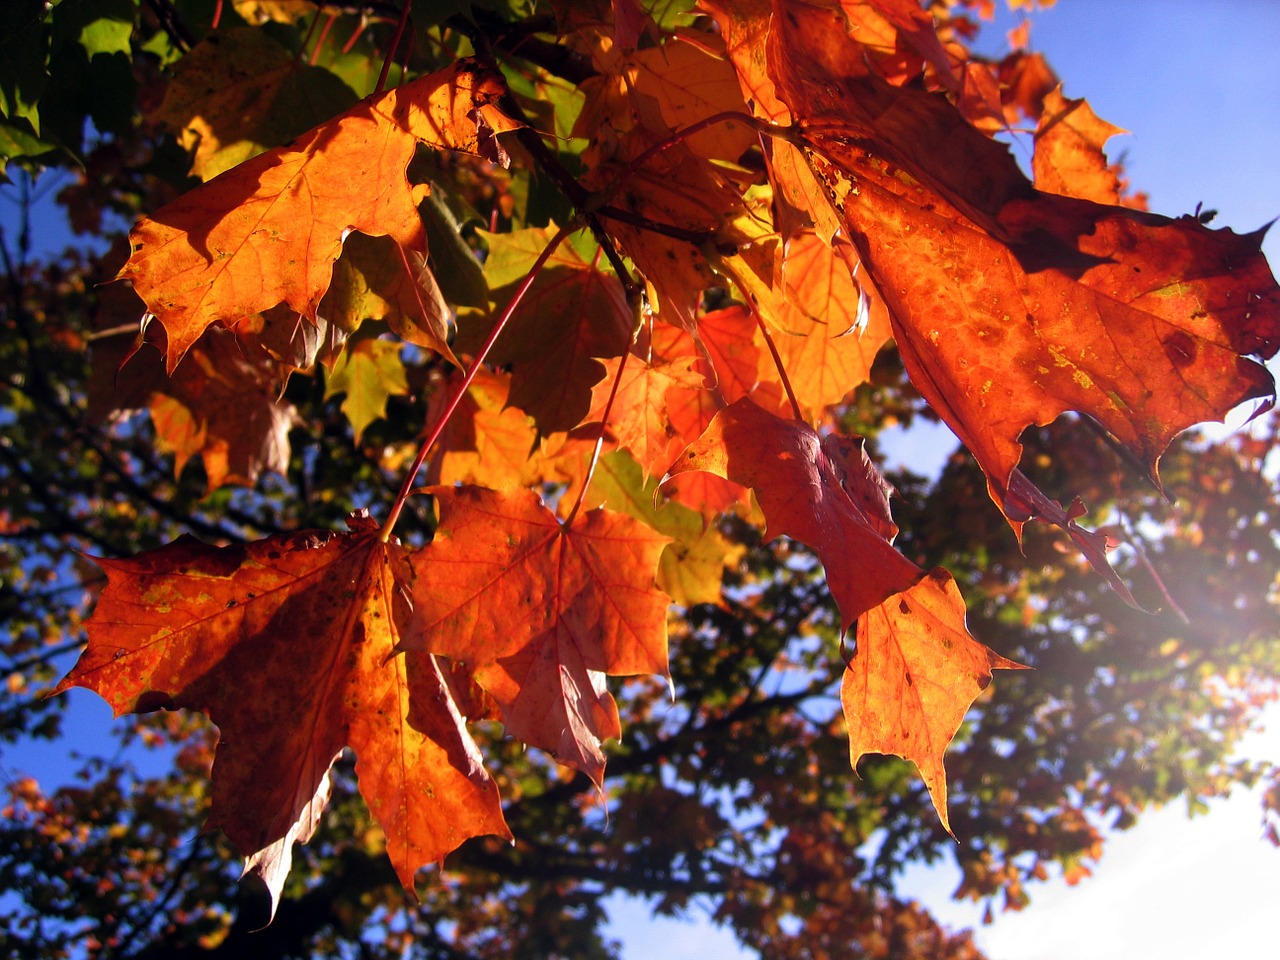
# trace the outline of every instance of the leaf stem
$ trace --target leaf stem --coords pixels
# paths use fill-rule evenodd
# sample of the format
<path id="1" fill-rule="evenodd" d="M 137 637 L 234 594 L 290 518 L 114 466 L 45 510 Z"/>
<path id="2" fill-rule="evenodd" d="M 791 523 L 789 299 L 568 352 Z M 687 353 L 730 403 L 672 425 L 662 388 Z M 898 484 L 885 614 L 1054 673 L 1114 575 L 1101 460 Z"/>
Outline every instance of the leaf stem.
<path id="1" fill-rule="evenodd" d="M 592 454 L 581 488 L 571 509 L 562 524 L 562 528 L 566 529 L 570 527 L 576 517 L 583 502 L 596 468 L 602 449 L 605 431 L 608 426 L 613 404 L 620 386 L 622 376 L 631 353 L 629 345 L 627 350 L 622 355 L 611 389 L 601 416 L 601 423 Z M 628 295 L 633 314 L 633 340 L 640 327 L 643 316 L 643 293 L 638 290 L 631 290 Z"/>
<path id="2" fill-rule="evenodd" d="M 391 63 L 404 35 L 412 5 L 412 0 L 404 0 L 399 20 L 390 46 L 385 57 L 374 93 L 375 95 L 382 93 L 385 89 Z"/>
<path id="3" fill-rule="evenodd" d="M 350 53 L 367 27 L 367 23 L 363 14 L 355 30 L 345 42 L 341 48 L 341 53 L 346 54 Z"/>
<path id="4" fill-rule="evenodd" d="M 317 11 L 312 17 L 307 31 L 300 44 L 296 55 L 296 59 L 301 60 L 307 48 L 310 44 L 322 17 L 321 12 Z M 309 60 L 311 65 L 314 65 L 314 60 Z"/>
<path id="5" fill-rule="evenodd" d="M 327 19 L 318 36 L 313 47 L 308 61 L 310 65 L 315 66 L 319 59 L 323 46 L 328 35 L 338 16 L 336 12 L 332 12 L 327 15 Z"/>
<path id="6" fill-rule="evenodd" d="M 751 285 L 742 275 L 739 269 L 716 251 L 704 244 L 703 253 L 710 264 L 736 287 L 744 302 L 754 318 L 772 357 L 782 385 L 791 406 L 796 421 L 806 422 L 786 371 L 775 342 L 759 309 L 757 296 L 750 289 Z"/>
<path id="7" fill-rule="evenodd" d="M 803 423 L 805 419 L 790 382 L 776 345 L 755 303 L 749 300 L 747 305 L 755 319 L 760 330 L 778 371 L 780 379 L 793 411 L 794 418 Z"/>
<path id="8" fill-rule="evenodd" d="M 440 417 L 420 447 L 406 475 L 390 512 L 380 531 L 381 542 L 388 542 L 410 493 L 417 474 L 466 393 L 493 346 L 546 263 L 566 238 L 580 227 L 574 219 L 561 227 L 538 256 L 472 362 L 463 379 Z"/>

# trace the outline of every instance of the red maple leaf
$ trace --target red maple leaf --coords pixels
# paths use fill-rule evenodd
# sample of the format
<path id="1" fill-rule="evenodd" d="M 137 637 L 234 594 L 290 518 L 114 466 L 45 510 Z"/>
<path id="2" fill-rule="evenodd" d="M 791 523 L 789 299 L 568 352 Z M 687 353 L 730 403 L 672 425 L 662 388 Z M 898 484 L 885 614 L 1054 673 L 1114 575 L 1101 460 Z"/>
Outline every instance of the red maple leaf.
<path id="1" fill-rule="evenodd" d="M 222 731 L 212 773 L 211 827 L 219 827 L 246 855 L 246 870 L 262 876 L 276 904 L 290 865 L 292 844 L 310 838 L 329 796 L 328 770 L 345 747 L 354 748 L 361 793 L 385 832 L 388 854 L 403 885 L 412 892 L 416 868 L 440 860 L 469 837 L 492 833 L 509 838 L 497 794 L 438 664 L 426 653 L 397 651 L 407 625 L 414 574 L 404 548 L 380 540 L 373 522 L 354 516 L 352 533 L 338 535 L 313 532 L 277 536 L 243 546 L 211 547 L 187 537 L 127 560 L 99 560 L 109 579 L 88 627 L 90 644 L 56 691 L 78 686 L 96 691 L 119 713 L 185 708 L 205 711 Z"/>
<path id="2" fill-rule="evenodd" d="M 558 761 L 579 768 L 599 786 L 605 765 L 600 741 L 621 735 L 617 706 L 605 687 L 605 675 L 667 674 L 666 613 L 670 601 L 654 584 L 659 558 L 669 539 L 631 517 L 604 510 L 588 511 L 567 527 L 530 490 L 504 493 L 478 488 L 432 487 L 441 514 L 433 542 L 412 557 L 419 583 L 414 596 L 414 631 L 406 646 L 464 662 L 501 708 L 508 733 L 550 752 Z"/>

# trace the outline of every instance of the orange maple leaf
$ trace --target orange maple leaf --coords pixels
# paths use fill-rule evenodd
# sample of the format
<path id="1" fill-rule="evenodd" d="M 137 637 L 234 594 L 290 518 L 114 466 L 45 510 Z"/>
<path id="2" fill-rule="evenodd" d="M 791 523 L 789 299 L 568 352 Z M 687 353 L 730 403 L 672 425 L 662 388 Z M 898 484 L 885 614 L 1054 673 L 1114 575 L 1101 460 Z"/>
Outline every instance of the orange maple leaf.
<path id="1" fill-rule="evenodd" d="M 204 465 L 208 492 L 226 484 L 253 486 L 262 470 L 285 474 L 290 458 L 289 430 L 298 422 L 294 406 L 281 398 L 284 380 L 276 363 L 262 351 L 248 352 L 234 332 L 211 328 L 189 352 L 190 360 L 170 377 L 164 377 L 159 356 L 150 352 L 139 354 L 130 365 L 130 376 L 149 377 L 154 386 L 148 405 L 159 448 L 175 455 L 175 473 L 179 475 L 190 458 L 199 455 Z"/>
<path id="2" fill-rule="evenodd" d="M 419 578 L 414 600 L 414 632 L 406 645 L 464 662 L 501 708 L 507 731 L 529 744 L 549 751 L 558 761 L 580 769 L 600 786 L 605 763 L 600 741 L 621 735 L 617 707 L 605 686 L 605 675 L 667 674 L 666 613 L 670 600 L 654 584 L 660 554 L 671 540 L 631 517 L 597 509 L 580 515 L 573 526 L 563 525 L 530 490 L 503 493 L 472 487 L 432 487 L 441 515 L 433 541 L 411 559 Z"/>
<path id="3" fill-rule="evenodd" d="M 1119 179 L 1103 152 L 1103 146 L 1110 137 L 1126 131 L 1099 118 L 1084 99 L 1067 99 L 1057 87 L 1044 98 L 1044 111 L 1037 126 L 1032 166 L 1035 187 L 1039 190 L 1109 204 L 1117 204 L 1121 200 Z"/>
<path id="4" fill-rule="evenodd" d="M 884 303 L 864 280 L 854 276 L 850 264 L 858 261 L 846 242 L 842 248 L 834 248 L 809 231 L 798 233 L 787 242 L 777 286 L 783 295 L 776 298 L 774 319 L 783 331 L 776 336 L 777 347 L 799 403 L 816 418 L 826 406 L 839 402 L 853 389 L 867 381 L 876 355 L 892 334 Z M 777 376 L 770 358 L 762 358 L 760 377 Z"/>
<path id="5" fill-rule="evenodd" d="M 714 236 L 733 242 L 748 239 L 733 228 L 736 220 L 747 216 L 741 187 L 721 176 L 719 169 L 696 156 L 684 142 L 673 144 L 635 170 L 626 165 L 663 139 L 657 134 L 638 127 L 621 140 L 610 162 L 599 165 L 583 182 L 590 187 L 604 188 L 620 176 L 623 185 L 612 205 L 601 212 L 610 219 L 609 230 L 622 252 L 632 260 L 656 293 L 655 307 L 663 320 L 690 328 L 696 324 L 697 304 L 701 291 L 716 284 L 716 278 L 699 247 L 703 241 Z M 689 243 L 672 237 L 672 233 L 691 236 Z"/>
<path id="6" fill-rule="evenodd" d="M 711 34 L 690 34 L 676 36 L 663 45 L 633 52 L 623 62 L 628 107 L 638 110 L 640 122 L 651 131 L 660 133 L 684 128 L 714 115 L 742 109 L 742 99 L 734 71 L 716 48 L 718 38 Z M 727 120 L 691 136 L 687 142 L 695 154 L 713 159 L 734 162 L 758 140 L 755 131 L 743 123 Z"/>
<path id="7" fill-rule="evenodd" d="M 414 576 L 404 548 L 379 540 L 376 524 L 357 515 L 348 534 L 302 533 L 274 537 L 242 546 L 211 547 L 188 537 L 127 560 L 99 560 L 109 579 L 88 627 L 89 645 L 56 692 L 78 685 L 96 691 L 118 714 L 180 708 L 203 710 L 222 731 L 213 769 L 210 826 L 220 828 L 246 855 L 246 871 L 262 876 L 276 905 L 290 865 L 292 844 L 310 839 L 329 796 L 329 768 L 346 746 L 355 749 L 360 790 L 386 835 L 387 852 L 404 887 L 411 892 L 416 868 L 439 860 L 469 837 L 493 833 L 510 839 L 496 790 L 435 658 L 420 652 L 399 653 Z"/>
<path id="8" fill-rule="evenodd" d="M 651 324 L 648 332 L 648 344 L 656 355 L 669 362 L 684 357 L 698 358 L 694 369 L 703 374 L 707 390 L 722 407 L 752 393 L 758 385 L 760 360 L 763 353 L 755 320 L 749 310 L 739 305 L 732 306 L 702 314 L 698 319 L 695 336 L 682 328 L 668 324 Z M 709 416 L 689 438 L 696 437 L 709 421 Z"/>
<path id="9" fill-rule="evenodd" d="M 139 221 L 130 234 L 133 253 L 119 277 L 133 280 L 134 288 L 168 332 L 167 366 L 171 371 L 208 326 L 219 321 L 231 323 L 284 302 L 299 314 L 314 320 L 348 230 L 392 238 L 406 250 L 425 253 L 425 234 L 405 172 L 417 144 L 497 156 L 493 133 L 514 126 L 492 104 L 504 91 L 501 79 L 466 60 L 365 101 L 299 137 L 292 144 L 267 151 L 235 167 Z"/>
<path id="10" fill-rule="evenodd" d="M 447 485 L 470 483 L 495 489 L 508 489 L 536 482 L 539 468 L 537 431 L 531 420 L 522 410 L 507 405 L 511 375 L 493 372 L 481 367 L 437 442 L 429 468 L 429 482 Z M 430 397 L 424 432 L 430 433 L 464 376 L 456 370 Z"/>
<path id="11" fill-rule="evenodd" d="M 774 413 L 789 409 L 774 368 L 770 368 L 771 378 L 761 379 L 765 353 L 756 320 L 747 308 L 735 305 L 700 315 L 695 334 L 670 324 L 654 323 L 648 331 L 648 343 L 655 355 L 669 361 L 687 356 L 698 359 L 694 369 L 702 373 L 706 384 L 700 389 L 671 388 L 666 395 L 669 423 L 686 444 L 700 436 L 721 408 L 748 395 L 759 405 Z M 710 517 L 746 500 L 742 487 L 705 472 L 688 472 L 663 485 L 665 495 Z"/>
<path id="12" fill-rule="evenodd" d="M 849 729 L 852 764 L 867 752 L 891 753 L 913 761 L 920 770 L 943 825 L 949 829 L 943 754 L 971 703 L 990 681 L 991 670 L 1020 668 L 973 639 L 964 624 L 966 607 L 949 573 L 939 568 L 927 574 L 891 546 L 897 531 L 889 513 L 889 488 L 856 439 L 834 434 L 821 437 L 805 423 L 780 419 L 744 399 L 720 411 L 704 435 L 682 454 L 668 476 L 701 469 L 753 488 L 768 521 L 767 538 L 785 534 L 814 548 L 823 563 L 830 590 L 839 608 L 843 632 L 857 621 L 856 647 L 845 674 L 841 697 Z"/>
<path id="13" fill-rule="evenodd" d="M 601 358 L 621 356 L 631 342 L 633 316 L 620 280 L 582 259 L 567 243 L 538 275 L 488 356 L 491 364 L 511 367 L 509 403 L 532 416 L 543 435 L 571 429 L 581 422 L 591 407 L 591 387 L 605 375 Z M 547 242 L 553 230 L 539 228 L 493 237 L 486 272 L 500 302 L 508 298 L 505 281 L 517 266 L 527 266 Z M 475 325 L 463 330 L 459 350 L 475 349 L 484 330 Z"/>
<path id="14" fill-rule="evenodd" d="M 350 106 L 357 98 L 354 92 L 331 71 L 306 63 L 260 29 L 238 27 L 210 33 L 175 63 L 163 100 L 150 117 L 166 126 L 192 155 L 192 174 L 206 181 L 267 148 L 277 146 L 332 116 L 334 109 Z"/>
<path id="15" fill-rule="evenodd" d="M 1026 669 L 974 640 L 965 626 L 965 604 L 950 574 L 938 567 L 903 592 L 893 595 L 858 618 L 855 653 L 848 662 L 842 682 L 841 700 L 850 742 L 850 758 L 853 768 L 865 753 L 892 754 L 914 762 L 920 772 L 943 827 L 950 833 L 944 760 L 945 751 L 972 703 L 990 683 L 993 669 Z"/>
<path id="16" fill-rule="evenodd" d="M 691 358 L 681 358 L 668 362 L 649 363 L 634 354 L 629 355 L 619 378 L 620 358 L 604 361 L 607 376 L 593 388 L 592 408 L 581 431 L 598 430 L 616 379 L 618 384 L 607 426 L 607 435 L 620 446 L 628 448 L 647 475 L 660 474 L 669 466 L 679 448 L 688 442 L 673 425 L 668 406 L 668 393 L 702 392 L 703 377 L 692 369 L 695 361 Z"/>
<path id="17" fill-rule="evenodd" d="M 388 237 L 372 237 L 353 231 L 345 238 L 341 257 L 335 264 L 332 282 L 317 310 L 318 316 L 349 332 L 354 331 L 364 320 L 385 320 L 393 332 L 406 341 L 433 349 L 456 366 L 461 366 L 447 344 L 452 324 L 450 309 L 424 256 L 414 250 L 407 250 Z"/>
<path id="18" fill-rule="evenodd" d="M 1260 236 L 1207 230 L 1191 217 L 1175 220 L 1035 191 L 1004 147 L 979 133 L 943 96 L 887 83 L 865 64 L 861 46 L 847 36 L 843 14 L 822 4 L 779 4 L 768 46 L 771 73 L 810 147 L 810 161 L 890 311 L 895 337 L 913 383 L 982 463 L 997 503 L 1007 504 L 1009 479 L 1021 455 L 1021 430 L 1072 410 L 1094 417 L 1146 462 L 1154 477 L 1158 457 L 1175 434 L 1198 421 L 1218 420 L 1241 401 L 1275 395 L 1271 375 L 1248 355 L 1271 357 L 1280 345 L 1280 292 L 1260 251 Z"/>

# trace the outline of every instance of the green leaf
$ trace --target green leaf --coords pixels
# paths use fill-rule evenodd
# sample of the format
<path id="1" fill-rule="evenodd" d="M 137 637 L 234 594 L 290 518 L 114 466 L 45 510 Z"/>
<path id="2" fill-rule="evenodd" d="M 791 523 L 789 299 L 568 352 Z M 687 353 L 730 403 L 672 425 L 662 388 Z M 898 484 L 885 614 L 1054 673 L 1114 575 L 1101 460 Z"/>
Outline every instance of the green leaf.
<path id="1" fill-rule="evenodd" d="M 83 0 L 79 5 L 85 9 L 86 16 L 93 17 L 85 22 L 79 33 L 78 41 L 91 58 L 100 54 L 122 53 L 128 55 L 131 51 L 130 43 L 137 7 L 135 0 Z"/>
<path id="2" fill-rule="evenodd" d="M 661 555 L 657 579 L 659 585 L 679 605 L 720 602 L 722 574 L 725 567 L 736 564 L 746 550 L 742 545 L 732 543 L 713 526 L 708 526 L 700 513 L 673 501 L 659 502 L 657 496 L 658 478 L 650 477 L 646 483 L 640 464 L 625 450 L 617 450 L 600 458 L 584 501 L 587 506 L 604 506 L 638 519 L 672 540 Z"/>
<path id="3" fill-rule="evenodd" d="M 43 157 L 58 149 L 57 145 L 42 140 L 28 129 L 24 130 L 19 126 L 0 120 L 0 178 L 5 176 L 8 162 L 20 159 L 33 159 Z"/>
<path id="4" fill-rule="evenodd" d="M 345 391 L 346 397 L 340 407 L 352 425 L 355 439 L 358 443 L 365 428 L 373 421 L 385 416 L 387 400 L 391 395 L 406 395 L 409 389 L 404 366 L 400 356 L 401 345 L 391 341 L 375 339 L 364 339 L 348 346 L 338 359 L 327 379 L 325 400 Z"/>
<path id="5" fill-rule="evenodd" d="M 0 9 L 0 113 L 11 121 L 21 119 L 28 122 L 34 135 L 38 137 L 40 130 L 38 101 L 48 82 L 47 64 L 49 41 L 44 4 L 36 0 L 8 0 Z"/>
<path id="6" fill-rule="evenodd" d="M 356 94 L 331 72 L 302 62 L 260 29 L 240 28 L 208 36 L 179 61 L 164 99 L 155 115 L 193 155 L 192 172 L 204 181 L 267 149 L 284 143 L 354 105 Z"/>
<path id="7" fill-rule="evenodd" d="M 444 296 L 451 303 L 462 306 L 485 307 L 489 300 L 489 289 L 483 267 L 462 236 L 460 224 L 433 184 L 432 191 L 419 207 L 428 236 L 428 256 Z"/>

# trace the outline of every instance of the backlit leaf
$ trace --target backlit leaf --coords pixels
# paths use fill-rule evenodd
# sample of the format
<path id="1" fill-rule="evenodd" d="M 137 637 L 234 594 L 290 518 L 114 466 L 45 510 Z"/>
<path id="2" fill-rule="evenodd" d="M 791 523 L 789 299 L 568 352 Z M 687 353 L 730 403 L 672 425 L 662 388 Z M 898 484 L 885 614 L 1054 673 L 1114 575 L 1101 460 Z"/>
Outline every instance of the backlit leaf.
<path id="1" fill-rule="evenodd" d="M 335 265 L 333 281 L 318 309 L 318 316 L 352 332 L 366 319 L 385 321 L 394 333 L 408 342 L 433 349 L 458 366 L 448 343 L 451 320 L 449 308 L 442 295 L 429 265 L 420 253 L 403 248 L 387 237 L 371 237 L 361 233 L 351 233 L 343 244 L 342 256 Z"/>
<path id="2" fill-rule="evenodd" d="M 247 868 L 263 877 L 276 904 L 289 869 L 292 843 L 310 838 L 328 798 L 328 768 L 346 746 L 355 750 L 361 791 L 387 836 L 387 850 L 402 884 L 411 892 L 416 869 L 441 859 L 469 837 L 489 833 L 508 836 L 496 792 L 434 658 L 420 652 L 398 653 L 408 622 L 414 575 L 404 549 L 378 539 L 376 524 L 356 516 L 351 533 L 336 535 L 308 532 L 278 536 L 244 546 L 210 547 L 188 537 L 128 560 L 98 560 L 110 578 L 89 626 L 90 645 L 57 690 L 81 685 L 102 695 L 117 713 L 186 708 L 205 711 L 222 731 L 213 769 L 211 827 L 220 827 L 246 856 Z"/>
<path id="3" fill-rule="evenodd" d="M 645 475 L 643 470 L 626 451 L 617 451 L 601 456 L 584 501 L 584 507 L 602 506 L 634 517 L 672 540 L 662 552 L 657 573 L 657 584 L 677 604 L 686 606 L 698 603 L 719 603 L 723 570 L 737 563 L 744 552 L 744 547 L 728 539 L 696 511 L 673 501 L 662 503 L 658 495 L 658 478 Z"/>
<path id="4" fill-rule="evenodd" d="M 1108 138 L 1126 131 L 1099 118 L 1084 99 L 1067 99 L 1058 87 L 1044 98 L 1044 111 L 1037 126 L 1032 166 L 1035 186 L 1038 190 L 1115 205 L 1120 199 L 1118 177 L 1107 161 L 1102 149 Z"/>
<path id="5" fill-rule="evenodd" d="M 895 337 L 913 383 L 982 463 L 999 504 L 1020 454 L 1019 435 L 1029 424 L 1047 424 L 1066 409 L 1093 416 L 1152 469 L 1173 435 L 1196 422 L 1221 419 L 1235 404 L 1274 393 L 1271 375 L 1249 356 L 1272 357 L 1280 343 L 1280 292 L 1259 250 L 1260 236 L 1208 230 L 1192 218 L 1171 219 L 1034 191 L 1005 148 L 974 130 L 944 98 L 907 86 L 895 88 L 867 69 L 838 12 L 797 2 L 776 17 L 768 55 L 780 91 L 812 142 L 811 162 L 891 313 Z"/>
<path id="6" fill-rule="evenodd" d="M 842 628 L 846 630 L 864 611 L 909 588 L 919 579 L 922 571 L 890 545 L 895 529 L 888 515 L 887 499 L 879 489 L 879 474 L 868 464 L 851 466 L 843 460 L 850 450 L 823 440 L 809 425 L 772 415 L 745 398 L 720 411 L 702 436 L 682 453 L 666 475 L 673 478 L 690 471 L 706 471 L 753 489 L 767 518 L 766 539 L 785 534 L 814 548 L 823 563 L 830 590 L 840 609 Z"/>
<path id="7" fill-rule="evenodd" d="M 493 349 L 491 361 L 512 367 L 509 403 L 532 415 L 542 435 L 571 429 L 581 423 L 590 409 L 592 388 L 606 373 L 602 359 L 624 354 L 631 339 L 632 315 L 619 279 L 582 260 L 572 249 L 564 247 L 540 273 Z M 522 276 L 526 267 L 525 248 L 531 239 L 545 245 L 548 231 L 540 229 L 490 239 L 492 264 L 486 264 L 486 273 L 502 308 L 513 292 L 500 286 L 510 275 Z M 469 347 L 479 331 L 472 332 L 466 342 Z"/>
<path id="8" fill-rule="evenodd" d="M 855 652 L 846 667 L 841 690 L 841 700 L 850 740 L 850 760 L 854 769 L 865 753 L 893 754 L 916 763 L 943 826 L 950 832 L 943 755 L 972 703 L 990 683 L 992 669 L 1022 669 L 1021 665 L 1005 659 L 973 639 L 965 625 L 965 604 L 950 574 L 936 568 L 915 584 L 862 614 L 857 623 Z"/>
<path id="9" fill-rule="evenodd" d="M 693 358 L 683 358 L 667 363 L 648 363 L 632 353 L 619 374 L 620 359 L 605 360 L 606 375 L 593 390 L 592 407 L 582 431 L 593 433 L 597 430 L 616 379 L 618 383 L 607 425 L 607 436 L 618 445 L 628 449 L 647 475 L 665 471 L 678 449 L 688 442 L 674 427 L 669 413 L 667 399 L 671 391 L 699 391 L 703 378 L 692 370 Z"/>
<path id="10" fill-rule="evenodd" d="M 385 416 L 387 400 L 390 396 L 407 394 L 409 389 L 399 343 L 380 339 L 362 339 L 352 343 L 340 354 L 326 378 L 325 399 L 340 393 L 346 393 L 341 408 L 351 423 L 356 443 L 360 439 L 366 427 L 375 420 Z"/>
<path id="11" fill-rule="evenodd" d="M 438 441 L 430 475 L 432 482 L 443 484 L 472 483 L 498 490 L 505 490 L 527 485 L 537 480 L 537 431 L 529 416 L 519 409 L 507 405 L 510 375 L 492 372 L 481 368 Z M 428 429 L 434 427 L 461 380 L 461 374 L 454 374 L 432 394 L 426 420 Z"/>
<path id="12" fill-rule="evenodd" d="M 667 674 L 666 617 L 668 598 L 653 585 L 658 558 L 669 539 L 630 517 L 603 510 L 588 511 L 568 528 L 529 491 L 499 493 L 474 487 L 434 489 L 440 515 L 434 541 L 411 559 L 418 579 L 414 597 L 414 631 L 410 646 L 467 663 L 478 682 L 501 707 L 507 732 L 584 772 L 599 786 L 604 772 L 603 740 L 621 736 L 617 707 L 605 686 L 605 675 Z"/>
<path id="13" fill-rule="evenodd" d="M 950 575 L 941 569 L 926 574 L 891 546 L 897 530 L 889 514 L 889 488 L 856 440 L 836 435 L 821 437 L 806 424 L 777 418 L 744 399 L 719 412 L 703 437 L 684 452 L 668 476 L 702 469 L 753 488 L 768 521 L 767 538 L 785 534 L 812 547 L 823 563 L 830 590 L 839 607 L 842 631 L 857 623 L 855 652 L 846 672 L 841 697 L 849 729 L 852 764 L 867 752 L 891 753 L 912 760 L 919 767 L 943 824 L 949 830 L 942 756 L 972 701 L 990 681 L 990 669 L 1018 667 L 971 638 L 964 624 L 965 605 Z"/>
<path id="14" fill-rule="evenodd" d="M 314 318 L 349 229 L 375 236 L 387 235 L 407 251 L 425 252 L 424 230 L 405 171 L 418 142 L 441 148 L 494 155 L 493 132 L 512 126 L 489 104 L 501 94 L 501 81 L 462 60 L 450 67 L 363 102 L 293 141 L 246 161 L 140 221 L 131 234 L 133 253 L 122 273 L 168 330 L 168 366 L 171 370 L 203 331 L 216 321 L 232 322 L 284 302 L 306 318 Z"/>
<path id="15" fill-rule="evenodd" d="M 156 368 L 148 406 L 160 448 L 174 454 L 177 474 L 192 456 L 201 456 L 210 492 L 223 484 L 253 485 L 263 470 L 283 475 L 288 469 L 290 450 L 288 433 L 297 418 L 293 405 L 281 399 L 284 378 L 279 378 L 277 366 L 261 353 L 251 360 L 233 332 L 211 329 L 189 353 L 189 361 L 167 378 Z M 140 376 L 138 365 L 133 364 L 129 376 Z"/>
<path id="16" fill-rule="evenodd" d="M 356 94 L 327 71 L 307 64 L 258 29 L 241 28 L 208 35 L 178 62 L 155 117 L 169 129 L 192 156 L 192 174 L 206 181 L 270 147 L 278 146 L 354 105 Z"/>

